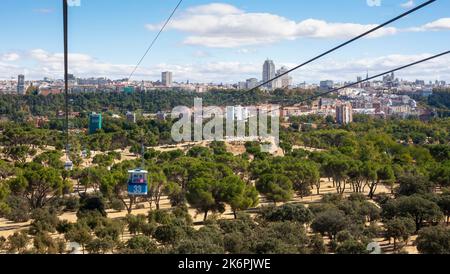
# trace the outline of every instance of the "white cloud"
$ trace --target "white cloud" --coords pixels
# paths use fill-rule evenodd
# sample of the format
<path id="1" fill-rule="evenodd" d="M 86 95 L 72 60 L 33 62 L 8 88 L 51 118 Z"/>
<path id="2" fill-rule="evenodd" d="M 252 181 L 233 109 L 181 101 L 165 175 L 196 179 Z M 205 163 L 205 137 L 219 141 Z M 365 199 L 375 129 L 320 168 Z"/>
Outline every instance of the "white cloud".
<path id="1" fill-rule="evenodd" d="M 247 13 L 230 5 L 214 3 L 190 8 L 177 18 L 174 19 L 166 28 L 185 32 L 189 34 L 183 43 L 189 45 L 199 45 L 216 48 L 230 48 L 253 45 L 272 43 L 284 40 L 293 40 L 306 37 L 313 38 L 349 38 L 360 34 L 376 26 L 371 24 L 343 23 L 335 23 L 314 19 L 308 19 L 298 22 L 289 19 L 278 15 L 267 13 Z M 370 37 L 377 37 L 395 34 L 398 30 L 392 27 L 380 29 Z M 162 24 L 149 24 L 145 26 L 150 30 L 158 30 Z"/>
<path id="2" fill-rule="evenodd" d="M 243 13 L 243 11 L 231 5 L 222 3 L 212 3 L 210 4 L 192 7 L 187 9 L 187 12 L 193 14 L 205 14 L 212 15 L 210 14 L 220 15 L 235 14 L 239 14 Z"/>
<path id="3" fill-rule="evenodd" d="M 381 0 L 366 0 L 367 5 L 370 7 L 377 7 L 381 6 L 382 2 Z"/>
<path id="4" fill-rule="evenodd" d="M 371 76 L 374 75 L 426 58 L 433 54 L 422 54 L 412 55 L 394 54 L 385 56 L 346 60 L 326 59 L 299 70 L 293 74 L 294 78 L 299 81 L 313 79 L 317 81 L 321 79 L 330 79 L 342 81 L 354 80 L 358 76 L 365 76 L 368 69 Z M 448 64 L 450 61 L 450 56 L 447 55 L 398 72 L 396 73 L 398 77 L 411 80 L 420 79 L 428 80 L 445 79 L 450 80 L 450 68 Z M 289 67 L 293 66 L 288 64 Z"/>
<path id="5" fill-rule="evenodd" d="M 415 2 L 414 0 L 410 0 L 406 2 L 401 4 L 400 6 L 407 9 L 412 8 L 415 6 Z"/>
<path id="6" fill-rule="evenodd" d="M 2 55 L 1 60 L 7 62 L 11 62 L 16 61 L 20 59 L 20 55 L 16 53 L 6 53 Z"/>
<path id="7" fill-rule="evenodd" d="M 450 18 L 442 18 L 435 21 L 431 22 L 419 27 L 408 29 L 411 31 L 435 31 L 450 30 Z"/>
<path id="8" fill-rule="evenodd" d="M 163 63 L 140 67 L 135 74 L 135 80 L 160 80 L 160 73 L 167 70 L 174 72 L 174 81 L 179 81 L 227 83 L 233 83 L 254 77 L 261 78 L 263 60 L 259 62 L 225 61 L 208 62 L 204 59 L 198 59 L 189 63 L 169 64 Z M 386 56 L 343 60 L 330 57 L 302 68 L 292 74 L 296 83 L 305 81 L 310 82 L 316 82 L 320 80 L 329 79 L 337 81 L 352 81 L 358 76 L 365 76 L 367 69 L 372 75 L 414 62 L 430 56 L 432 54 L 403 55 L 398 54 Z M 9 79 L 25 72 L 27 79 L 40 79 L 46 77 L 62 78 L 63 72 L 63 55 L 59 53 L 53 53 L 40 49 L 36 49 L 23 56 L 28 65 L 24 68 L 15 63 L 0 62 L 0 79 Z M 126 78 L 134 67 L 133 65 L 123 64 L 116 64 L 104 62 L 85 54 L 70 54 L 70 72 L 79 77 L 108 77 L 112 79 Z M 445 56 L 397 73 L 398 77 L 411 80 L 419 79 L 430 80 L 450 80 L 450 69 L 448 65 L 450 57 Z M 291 68 L 298 64 L 281 63 L 275 60 L 276 67 L 286 66 Z"/>

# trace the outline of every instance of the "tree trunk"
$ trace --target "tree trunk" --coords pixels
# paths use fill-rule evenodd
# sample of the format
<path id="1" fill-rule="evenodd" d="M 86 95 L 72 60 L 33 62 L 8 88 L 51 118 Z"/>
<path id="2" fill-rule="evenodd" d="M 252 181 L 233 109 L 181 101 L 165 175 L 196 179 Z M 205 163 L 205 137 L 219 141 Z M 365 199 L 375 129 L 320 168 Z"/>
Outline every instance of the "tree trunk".
<path id="1" fill-rule="evenodd" d="M 131 214 L 132 213 L 132 209 L 134 201 L 134 197 L 130 197 L 130 204 L 128 208 L 127 207 L 128 214 Z"/>
<path id="2" fill-rule="evenodd" d="M 204 223 L 207 219 L 208 211 L 206 210 L 204 214 Z"/>
<path id="3" fill-rule="evenodd" d="M 158 211 L 160 209 L 160 205 L 161 193 L 159 193 L 156 200 L 156 207 Z"/>

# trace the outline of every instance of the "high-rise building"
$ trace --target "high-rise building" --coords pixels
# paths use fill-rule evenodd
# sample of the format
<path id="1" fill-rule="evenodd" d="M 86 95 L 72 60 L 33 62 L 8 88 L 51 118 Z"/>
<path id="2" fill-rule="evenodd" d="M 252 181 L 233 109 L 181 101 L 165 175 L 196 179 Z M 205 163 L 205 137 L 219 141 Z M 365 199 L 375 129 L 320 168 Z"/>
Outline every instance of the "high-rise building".
<path id="1" fill-rule="evenodd" d="M 321 81 L 320 84 L 320 89 L 324 91 L 327 91 L 332 89 L 334 85 L 334 82 L 330 80 L 324 80 L 326 81 Z"/>
<path id="2" fill-rule="evenodd" d="M 162 84 L 166 87 L 172 87 L 173 82 L 172 77 L 173 76 L 172 72 L 168 72 L 169 71 L 165 72 L 162 72 Z"/>
<path id="3" fill-rule="evenodd" d="M 263 82 L 266 82 L 275 77 L 275 65 L 273 61 L 271 60 L 267 60 L 264 62 L 263 69 L 263 74 L 262 76 Z M 272 89 L 273 87 L 273 82 L 271 82 L 263 86 L 269 89 Z"/>
<path id="4" fill-rule="evenodd" d="M 276 80 L 274 82 L 273 88 L 287 88 L 292 85 L 292 77 L 289 76 L 289 74 L 285 74 Z M 288 70 L 287 68 L 283 66 L 283 67 L 279 69 L 276 73 L 276 76 L 279 76 L 287 72 Z"/>
<path id="5" fill-rule="evenodd" d="M 23 75 L 18 75 L 17 92 L 20 96 L 21 95 L 25 94 L 25 76 Z"/>
<path id="6" fill-rule="evenodd" d="M 357 79 L 358 84 L 356 85 L 359 89 L 360 88 L 364 85 L 363 84 L 359 82 L 362 82 L 362 77 L 360 76 L 358 76 Z"/>
<path id="7" fill-rule="evenodd" d="M 257 85 L 258 87 L 259 82 L 258 84 L 258 79 L 254 78 L 250 78 L 252 79 L 247 79 L 246 81 L 246 85 L 247 89 L 252 89 L 256 87 Z"/>
<path id="8" fill-rule="evenodd" d="M 349 124 L 353 122 L 353 109 L 351 104 L 349 103 L 345 104 L 344 102 L 343 104 L 337 105 L 336 108 L 336 120 L 338 124 L 343 125 Z"/>
<path id="9" fill-rule="evenodd" d="M 89 119 L 89 134 L 93 134 L 97 132 L 98 130 L 102 129 L 102 115 L 94 112 L 90 114 Z"/>

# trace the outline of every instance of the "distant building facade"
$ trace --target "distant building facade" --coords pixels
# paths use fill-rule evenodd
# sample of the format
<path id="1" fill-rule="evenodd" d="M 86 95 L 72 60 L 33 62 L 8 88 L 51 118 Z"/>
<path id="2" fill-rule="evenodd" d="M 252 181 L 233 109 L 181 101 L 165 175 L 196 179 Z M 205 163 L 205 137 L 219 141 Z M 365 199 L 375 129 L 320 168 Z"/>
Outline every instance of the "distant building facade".
<path id="1" fill-rule="evenodd" d="M 18 75 L 17 92 L 20 95 L 24 95 L 25 93 L 25 76 L 23 75 Z"/>
<path id="2" fill-rule="evenodd" d="M 173 83 L 173 76 L 172 72 L 166 71 L 168 72 L 162 72 L 162 85 L 166 87 L 172 87 Z"/>
<path id="3" fill-rule="evenodd" d="M 254 78 L 249 78 L 251 79 L 247 79 L 246 82 L 247 89 L 252 89 L 258 86 L 259 82 L 258 83 L 258 79 Z"/>
<path id="4" fill-rule="evenodd" d="M 267 60 L 264 62 L 263 69 L 263 74 L 262 76 L 263 82 L 266 82 L 274 78 L 276 73 L 275 69 L 275 65 L 273 61 L 271 60 Z M 272 89 L 273 87 L 273 82 L 270 82 L 263 86 L 269 89 Z"/>
<path id="5" fill-rule="evenodd" d="M 345 125 L 349 124 L 353 122 L 353 109 L 351 104 L 347 103 L 342 103 L 344 104 L 337 105 L 336 108 L 336 122 L 341 125 Z"/>
<path id="6" fill-rule="evenodd" d="M 320 84 L 320 90 L 324 91 L 328 91 L 332 89 L 333 89 L 334 83 L 332 80 L 324 80 L 326 81 L 321 81 Z"/>
<path id="7" fill-rule="evenodd" d="M 98 130 L 102 129 L 102 114 L 98 114 L 94 112 L 95 113 L 91 113 L 89 117 L 89 134 L 93 134 L 97 132 Z"/>
<path id="8" fill-rule="evenodd" d="M 280 78 L 274 81 L 274 85 L 273 88 L 289 88 L 292 84 L 292 77 L 289 76 L 289 74 L 284 74 L 288 72 L 288 70 L 287 68 L 283 66 L 276 72 L 276 76 L 281 76 Z M 282 76 L 280 75 L 284 75 Z"/>

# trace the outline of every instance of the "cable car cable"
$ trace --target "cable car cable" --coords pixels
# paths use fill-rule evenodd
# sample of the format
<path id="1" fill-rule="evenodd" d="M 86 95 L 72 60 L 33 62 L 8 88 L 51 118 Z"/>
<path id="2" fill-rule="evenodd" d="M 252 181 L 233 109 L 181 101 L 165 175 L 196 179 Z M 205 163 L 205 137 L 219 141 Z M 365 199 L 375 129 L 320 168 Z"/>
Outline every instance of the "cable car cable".
<path id="1" fill-rule="evenodd" d="M 342 86 L 343 87 L 336 88 L 326 92 L 309 97 L 307 99 L 303 99 L 295 103 L 291 104 L 284 105 L 284 107 L 303 103 L 325 95 L 339 91 L 343 89 L 349 88 L 362 83 L 378 78 L 382 76 L 408 68 L 428 61 L 441 57 L 445 55 L 450 54 L 450 50 L 449 50 L 418 61 L 399 67 L 379 74 L 369 77 L 366 79 Z"/>
<path id="2" fill-rule="evenodd" d="M 165 22 L 160 30 L 151 43 L 142 57 L 137 64 L 132 72 L 128 78 L 128 81 L 130 81 L 132 77 L 147 55 L 152 48 L 172 18 L 180 6 L 182 4 L 183 0 L 180 0 L 168 18 Z"/>

